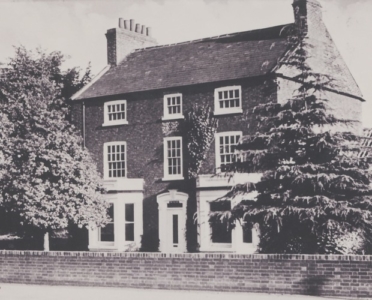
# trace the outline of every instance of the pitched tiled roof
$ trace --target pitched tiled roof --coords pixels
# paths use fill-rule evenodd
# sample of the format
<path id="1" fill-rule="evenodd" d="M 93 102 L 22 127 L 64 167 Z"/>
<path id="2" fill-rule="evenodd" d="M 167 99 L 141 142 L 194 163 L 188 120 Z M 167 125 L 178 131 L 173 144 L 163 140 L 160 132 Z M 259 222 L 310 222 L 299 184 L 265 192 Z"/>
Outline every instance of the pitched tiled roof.
<path id="1" fill-rule="evenodd" d="M 235 79 L 265 75 L 273 69 L 286 50 L 286 39 L 281 34 L 282 30 L 287 24 L 269 28 L 237 33 L 216 37 L 170 45 L 139 49 L 128 55 L 118 66 L 110 68 L 105 74 L 74 99 L 83 99 L 141 91 L 158 89 Z"/>

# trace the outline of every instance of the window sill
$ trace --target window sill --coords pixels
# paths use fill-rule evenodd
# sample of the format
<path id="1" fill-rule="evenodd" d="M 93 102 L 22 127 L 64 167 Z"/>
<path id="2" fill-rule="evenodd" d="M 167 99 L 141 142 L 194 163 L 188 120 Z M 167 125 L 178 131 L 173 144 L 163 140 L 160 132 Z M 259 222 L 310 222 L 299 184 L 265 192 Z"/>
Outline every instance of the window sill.
<path id="1" fill-rule="evenodd" d="M 184 115 L 171 115 L 169 116 L 164 116 L 160 119 L 162 119 L 162 121 L 166 121 L 177 120 L 184 119 Z"/>
<path id="2" fill-rule="evenodd" d="M 211 244 L 211 248 L 221 248 L 225 249 L 228 248 L 232 248 L 232 243 L 213 243 L 213 241 Z"/>
<path id="3" fill-rule="evenodd" d="M 162 181 L 173 181 L 180 180 L 184 180 L 184 177 L 182 176 L 178 176 L 176 177 L 164 177 L 163 176 Z"/>
<path id="4" fill-rule="evenodd" d="M 124 125 L 128 124 L 128 121 L 122 121 L 118 122 L 114 122 L 104 123 L 103 122 L 102 127 L 106 127 L 120 125 Z"/>
<path id="5" fill-rule="evenodd" d="M 243 113 L 243 110 L 241 109 L 235 109 L 233 110 L 228 110 L 218 111 L 214 111 L 214 115 L 224 115 L 235 114 L 239 114 Z"/>

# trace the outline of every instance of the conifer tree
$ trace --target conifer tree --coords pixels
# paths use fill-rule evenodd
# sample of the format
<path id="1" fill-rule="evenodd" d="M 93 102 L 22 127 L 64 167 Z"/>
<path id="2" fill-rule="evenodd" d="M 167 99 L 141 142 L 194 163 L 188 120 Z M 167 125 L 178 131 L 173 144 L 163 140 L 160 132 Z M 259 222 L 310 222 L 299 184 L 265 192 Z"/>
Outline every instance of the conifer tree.
<path id="1" fill-rule="evenodd" d="M 282 103 L 267 103 L 256 106 L 253 111 L 260 125 L 260 131 L 255 134 L 243 137 L 237 149 L 244 158 L 232 167 L 237 172 L 262 172 L 262 179 L 257 184 L 249 183 L 235 186 L 227 195 L 217 201 L 230 200 L 234 197 L 242 197 L 242 201 L 230 211 L 220 212 L 217 218 L 214 213 L 212 221 L 220 220 L 234 226 L 235 222 L 242 220 L 251 225 L 258 223 L 260 227 L 260 251 L 266 253 L 344 253 L 357 250 L 348 250 L 338 242 L 346 237 L 354 235 L 359 240 L 365 240 L 371 227 L 372 216 L 371 211 L 372 207 L 369 166 L 366 161 L 358 157 L 360 137 L 345 130 L 337 131 L 340 127 L 347 128 L 355 124 L 355 121 L 338 118 L 329 108 L 326 89 L 334 85 L 332 75 L 315 72 L 309 64 L 312 47 L 307 37 L 300 31 L 292 27 L 292 32 L 288 36 L 289 51 L 280 66 L 292 71 L 291 79 L 298 87 L 291 98 Z M 257 191 L 257 196 L 251 196 L 253 190 Z"/>

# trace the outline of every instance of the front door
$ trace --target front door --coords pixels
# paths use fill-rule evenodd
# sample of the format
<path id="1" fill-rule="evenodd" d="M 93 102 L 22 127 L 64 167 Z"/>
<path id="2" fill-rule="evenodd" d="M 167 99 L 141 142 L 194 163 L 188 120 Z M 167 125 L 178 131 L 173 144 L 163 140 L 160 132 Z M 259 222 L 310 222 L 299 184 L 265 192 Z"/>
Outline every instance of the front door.
<path id="1" fill-rule="evenodd" d="M 177 252 L 181 253 L 186 252 L 186 238 L 185 234 L 186 228 L 186 206 L 188 195 L 176 190 L 170 190 L 170 191 L 157 196 L 157 201 L 159 205 L 159 228 L 160 250 L 162 252 Z"/>
<path id="2" fill-rule="evenodd" d="M 184 252 L 182 248 L 182 239 L 184 239 L 184 231 L 180 222 L 182 218 L 181 214 L 183 210 L 177 209 L 167 209 L 167 243 L 166 247 L 168 251 L 166 252 Z"/>

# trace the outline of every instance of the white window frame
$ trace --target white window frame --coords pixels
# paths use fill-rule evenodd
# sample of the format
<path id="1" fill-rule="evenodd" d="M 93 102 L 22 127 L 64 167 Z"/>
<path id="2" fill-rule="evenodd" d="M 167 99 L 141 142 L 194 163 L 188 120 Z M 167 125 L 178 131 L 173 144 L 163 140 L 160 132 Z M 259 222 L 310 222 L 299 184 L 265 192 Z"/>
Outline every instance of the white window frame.
<path id="1" fill-rule="evenodd" d="M 168 138 L 164 138 L 163 145 L 164 151 L 163 156 L 164 154 L 164 176 L 163 180 L 180 180 L 184 179 L 183 174 L 183 144 L 182 137 L 166 137 Z M 181 156 L 181 160 L 180 164 L 181 170 L 180 174 L 168 174 L 168 166 L 169 168 L 168 161 L 168 154 L 167 156 L 168 150 L 168 141 L 173 141 L 175 140 L 179 140 L 180 142 Z"/>
<path id="2" fill-rule="evenodd" d="M 216 172 L 219 173 L 221 172 L 221 168 L 220 145 L 220 137 L 221 137 L 236 135 L 234 136 L 239 135 L 241 140 L 242 136 L 242 131 L 229 131 L 227 132 L 220 132 L 215 134 L 215 149 L 216 167 Z"/>
<path id="3" fill-rule="evenodd" d="M 164 95 L 163 102 L 163 115 L 162 120 L 169 120 L 182 119 L 184 118 L 183 111 L 183 98 L 181 93 L 177 93 L 173 94 L 168 94 Z M 168 104 L 167 102 L 168 98 L 172 98 L 173 97 L 180 97 L 180 113 L 174 114 L 169 114 L 168 109 Z"/>
<path id="4" fill-rule="evenodd" d="M 228 86 L 224 87 L 216 88 L 214 94 L 214 115 L 219 115 L 232 114 L 241 113 L 243 112 L 242 105 L 242 91 L 241 86 Z M 220 103 L 218 96 L 219 92 L 229 91 L 231 90 L 239 90 L 239 107 L 224 108 L 220 108 L 219 101 Z"/>
<path id="5" fill-rule="evenodd" d="M 117 100 L 113 101 L 108 101 L 104 103 L 104 122 L 102 126 L 112 126 L 117 125 L 128 124 L 127 117 L 127 110 L 128 112 L 127 105 L 127 101 L 125 100 Z M 124 104 L 125 106 L 125 112 L 124 110 L 125 115 L 125 119 L 115 120 L 109 120 L 108 110 L 108 106 L 111 105 L 116 105 L 119 104 Z"/>
<path id="6" fill-rule="evenodd" d="M 116 141 L 114 142 L 110 142 L 104 143 L 103 147 L 104 147 L 103 151 L 104 159 L 104 179 L 107 180 L 113 180 L 123 178 L 127 178 L 127 164 L 128 160 L 127 155 L 127 143 L 124 141 Z M 109 177 L 109 172 L 108 161 L 107 154 L 108 156 L 108 151 L 107 147 L 113 145 L 118 146 L 124 145 L 125 149 L 125 156 L 124 154 L 125 160 L 125 176 L 123 177 Z"/>

